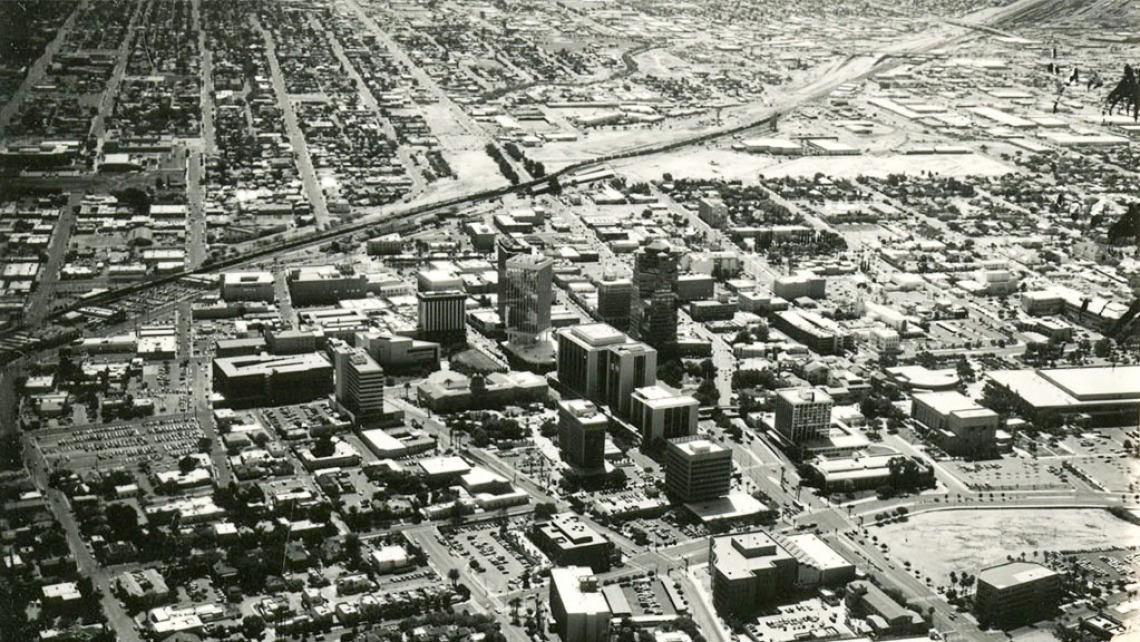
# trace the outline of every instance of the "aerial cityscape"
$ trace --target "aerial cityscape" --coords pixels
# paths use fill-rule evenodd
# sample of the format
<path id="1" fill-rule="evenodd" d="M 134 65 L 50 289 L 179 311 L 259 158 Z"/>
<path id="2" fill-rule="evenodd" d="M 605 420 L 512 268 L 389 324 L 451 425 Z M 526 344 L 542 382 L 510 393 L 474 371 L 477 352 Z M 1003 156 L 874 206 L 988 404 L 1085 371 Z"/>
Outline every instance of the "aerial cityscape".
<path id="1" fill-rule="evenodd" d="M 511 642 L 1140 641 L 1140 77 L 1140 3 L 1119 0 L 0 0 L 0 642 Z"/>

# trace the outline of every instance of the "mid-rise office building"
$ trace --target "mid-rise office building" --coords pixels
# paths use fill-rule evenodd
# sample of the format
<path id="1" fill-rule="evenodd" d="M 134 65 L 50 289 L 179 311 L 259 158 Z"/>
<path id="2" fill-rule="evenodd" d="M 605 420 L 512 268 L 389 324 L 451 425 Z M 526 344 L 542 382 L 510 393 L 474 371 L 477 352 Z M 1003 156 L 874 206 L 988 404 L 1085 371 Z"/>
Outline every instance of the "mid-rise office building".
<path id="1" fill-rule="evenodd" d="M 696 434 L 699 411 L 699 402 L 692 396 L 675 392 L 659 386 L 647 386 L 634 390 L 630 398 L 630 422 L 639 432 L 644 443 L 650 443 L 662 439 L 666 440 L 689 436 Z"/>
<path id="2" fill-rule="evenodd" d="M 1061 576 L 1055 571 L 1036 563 L 1016 561 L 984 569 L 979 572 L 976 579 L 975 613 L 982 626 L 991 625 L 1003 627 L 1014 627 L 1032 623 L 1050 617 L 1056 609 L 1061 595 Z"/>
<path id="3" fill-rule="evenodd" d="M 608 418 L 602 414 L 593 402 L 586 400 L 564 400 L 559 403 L 559 444 L 563 459 L 573 466 L 587 471 L 604 469 L 604 461 L 606 432 L 609 422 Z"/>
<path id="4" fill-rule="evenodd" d="M 853 345 L 853 336 L 844 331 L 835 321 L 806 310 L 784 310 L 771 314 L 771 325 L 796 341 L 803 344 L 813 351 L 821 355 L 836 354 Z"/>
<path id="5" fill-rule="evenodd" d="M 506 333 L 512 341 L 532 342 L 551 327 L 551 309 L 553 298 L 553 260 L 539 254 L 523 254 L 509 257 L 499 281 L 499 304 Z"/>
<path id="6" fill-rule="evenodd" d="M 732 451 L 706 439 L 693 437 L 687 437 L 669 440 L 666 452 L 665 470 L 666 474 L 666 491 L 672 496 L 685 503 L 711 500 L 727 495 L 730 491 L 732 471 Z"/>
<path id="7" fill-rule="evenodd" d="M 351 346 L 337 339 L 329 348 L 333 357 L 336 379 L 335 398 L 338 405 L 354 417 L 357 422 L 364 422 L 380 417 L 384 414 L 384 390 L 386 379 L 383 369 L 363 349 Z"/>
<path id="8" fill-rule="evenodd" d="M 596 323 L 573 326 L 558 331 L 557 371 L 560 382 L 583 397 L 608 406 L 621 416 L 628 416 L 630 409 L 630 395 L 636 388 L 651 385 L 656 382 L 657 356 L 656 350 L 640 342 L 632 341 L 623 333 L 606 324 Z"/>
<path id="9" fill-rule="evenodd" d="M 797 559 L 763 531 L 710 538 L 709 547 L 709 562 L 711 569 L 713 598 L 716 610 L 723 615 L 730 614 L 751 615 L 777 597 L 785 594 L 793 588 L 797 575 Z"/>
<path id="10" fill-rule="evenodd" d="M 596 284 L 598 300 L 597 312 L 602 321 L 623 332 L 628 332 L 634 291 L 632 280 L 626 279 L 610 279 L 600 281 Z"/>
<path id="11" fill-rule="evenodd" d="M 677 290 L 679 303 L 686 303 L 703 300 L 710 300 L 714 298 L 716 278 L 708 274 L 685 274 L 679 276 Z"/>
<path id="12" fill-rule="evenodd" d="M 439 369 L 440 361 L 440 346 L 437 342 L 424 341 L 381 331 L 370 331 L 366 332 L 358 332 L 355 337 L 355 345 L 364 349 L 384 369 L 397 370 L 414 368 L 434 371 Z"/>
<path id="13" fill-rule="evenodd" d="M 550 600 L 550 609 L 558 632 L 563 642 L 608 642 L 611 613 L 608 602 L 599 587 L 598 581 L 590 568 L 578 566 L 551 569 Z"/>
<path id="14" fill-rule="evenodd" d="M 259 355 L 217 359 L 213 360 L 213 389 L 226 397 L 227 404 L 244 406 L 262 404 L 280 405 L 306 402 L 325 396 L 333 390 L 333 367 L 325 357 L 318 353 L 285 356 Z"/>
<path id="15" fill-rule="evenodd" d="M 790 301 L 804 297 L 815 299 L 824 299 L 826 295 L 826 281 L 823 277 L 809 274 L 801 274 L 797 275 L 783 275 L 775 278 L 772 287 L 772 291 L 774 295 Z"/>
<path id="16" fill-rule="evenodd" d="M 826 436 L 830 426 L 833 399 L 821 390 L 805 388 L 801 389 L 786 389 L 777 391 L 776 400 L 775 425 L 777 432 L 790 442 L 797 445 Z"/>
<path id="17" fill-rule="evenodd" d="M 272 273 L 265 271 L 258 272 L 238 272 L 222 274 L 221 297 L 226 301 L 260 301 L 271 302 L 275 301 L 274 280 Z"/>
<path id="18" fill-rule="evenodd" d="M 634 295 L 631 309 L 630 328 L 631 336 L 657 348 L 675 343 L 677 334 L 678 298 L 677 294 L 679 262 L 683 252 L 664 241 L 658 240 L 635 252 L 633 279 Z"/>
<path id="19" fill-rule="evenodd" d="M 531 531 L 531 536 L 536 545 L 558 566 L 587 566 L 596 573 L 608 571 L 611 565 L 612 543 L 580 519 L 573 513 L 567 512 L 553 515 L 549 520 L 535 524 Z"/>
<path id="20" fill-rule="evenodd" d="M 466 294 L 457 290 L 417 292 L 418 306 L 418 331 L 424 339 L 433 339 L 439 338 L 444 340 L 465 335 L 466 325 Z"/>
<path id="21" fill-rule="evenodd" d="M 297 305 L 310 305 L 335 303 L 341 300 L 363 298 L 367 295 L 366 286 L 367 280 L 365 276 L 357 273 L 350 267 L 328 265 L 324 266 L 306 266 L 290 270 L 288 281 L 292 304 Z"/>
<path id="22" fill-rule="evenodd" d="M 1000 416 L 992 410 L 983 407 L 957 391 L 914 393 L 912 404 L 912 415 L 916 421 L 926 426 L 933 441 L 949 454 L 956 456 L 985 456 L 996 452 L 996 432 L 1000 423 Z"/>
<path id="23" fill-rule="evenodd" d="M 901 343 L 901 337 L 898 331 L 890 328 L 877 328 L 871 331 L 870 336 L 871 342 L 875 349 L 883 353 L 898 353 Z"/>
<path id="24" fill-rule="evenodd" d="M 633 390 L 656 384 L 657 350 L 641 342 L 631 341 L 622 344 L 611 346 L 603 353 L 606 371 L 603 392 L 603 402 L 620 417 L 629 417 L 631 410 L 631 398 Z"/>
<path id="25" fill-rule="evenodd" d="M 698 208 L 698 214 L 700 218 L 714 228 L 722 227 L 727 221 L 728 211 L 726 204 L 718 197 L 704 197 L 697 200 Z"/>
<path id="26" fill-rule="evenodd" d="M 316 352 L 324 347 L 326 342 L 326 337 L 323 331 L 319 330 L 272 330 L 265 333 L 266 344 L 270 352 L 277 355 L 286 355 Z"/>

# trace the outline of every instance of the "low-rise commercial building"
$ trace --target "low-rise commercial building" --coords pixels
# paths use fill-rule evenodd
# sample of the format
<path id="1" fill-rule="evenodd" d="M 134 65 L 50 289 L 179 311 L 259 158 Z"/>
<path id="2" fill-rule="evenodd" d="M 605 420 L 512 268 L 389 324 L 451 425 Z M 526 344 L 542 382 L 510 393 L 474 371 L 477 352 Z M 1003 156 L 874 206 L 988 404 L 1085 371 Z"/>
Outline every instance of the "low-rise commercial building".
<path id="1" fill-rule="evenodd" d="M 992 371 L 986 375 L 991 381 L 1012 393 L 1017 399 L 1023 413 L 1040 420 L 1050 416 L 1058 417 L 1087 416 L 1094 426 L 1115 426 L 1134 425 L 1140 410 L 1140 366 L 1120 366 L 1055 369 Z"/>
<path id="2" fill-rule="evenodd" d="M 788 535 L 783 541 L 785 549 L 797 559 L 797 585 L 801 587 L 840 586 L 855 579 L 856 573 L 855 565 L 842 556 L 817 535 L 810 533 Z"/>
<path id="3" fill-rule="evenodd" d="M 912 406 L 912 416 L 929 430 L 933 441 L 949 454 L 957 456 L 986 456 L 996 452 L 995 436 L 1001 419 L 994 411 L 980 406 L 972 400 L 956 391 L 942 391 L 914 394 Z"/>
<path id="4" fill-rule="evenodd" d="M 866 619 L 877 636 L 893 636 L 925 633 L 929 627 L 919 614 L 899 604 L 874 584 L 864 580 L 857 580 L 846 585 L 845 603 L 852 614 Z"/>
<path id="5" fill-rule="evenodd" d="M 554 515 L 547 521 L 538 523 L 531 529 L 531 537 L 536 544 L 557 566 L 585 566 L 598 573 L 610 570 L 613 544 L 574 514 L 567 512 Z"/>

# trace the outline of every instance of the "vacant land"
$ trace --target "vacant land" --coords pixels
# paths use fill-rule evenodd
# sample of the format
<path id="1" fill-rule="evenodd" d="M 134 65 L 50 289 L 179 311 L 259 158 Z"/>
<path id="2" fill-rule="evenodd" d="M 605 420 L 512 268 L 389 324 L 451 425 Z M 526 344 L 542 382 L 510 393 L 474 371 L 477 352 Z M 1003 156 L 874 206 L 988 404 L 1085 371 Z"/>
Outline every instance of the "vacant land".
<path id="1" fill-rule="evenodd" d="M 924 574 L 932 577 L 937 585 L 947 583 L 950 571 L 975 573 L 982 568 L 1006 561 L 1007 554 L 1018 557 L 1023 553 L 1032 561 L 1034 551 L 1087 549 L 1101 547 L 1124 547 L 1140 545 L 1140 528 L 1113 517 L 1106 511 L 1092 509 L 1070 510 L 1061 509 L 1047 510 L 1025 510 L 943 511 L 916 516 L 904 523 L 889 525 L 875 531 L 876 535 L 890 547 L 891 555 L 897 559 L 908 561 Z"/>
<path id="2" fill-rule="evenodd" d="M 1014 172 L 1012 168 L 1000 162 L 978 154 L 943 154 L 939 155 L 846 156 L 819 156 L 803 157 L 764 169 L 761 173 L 767 177 L 811 177 L 819 173 L 832 177 L 853 179 L 861 175 L 883 178 L 892 174 L 905 174 L 915 176 L 925 173 L 943 176 L 961 177 L 966 176 L 997 176 Z"/>

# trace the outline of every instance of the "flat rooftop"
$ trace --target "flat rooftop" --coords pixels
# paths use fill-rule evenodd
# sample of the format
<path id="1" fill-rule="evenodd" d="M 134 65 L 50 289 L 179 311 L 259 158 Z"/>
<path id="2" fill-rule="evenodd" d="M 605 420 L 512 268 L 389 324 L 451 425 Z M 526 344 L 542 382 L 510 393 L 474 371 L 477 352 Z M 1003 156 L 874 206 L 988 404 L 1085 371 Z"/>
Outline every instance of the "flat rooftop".
<path id="1" fill-rule="evenodd" d="M 824 391 L 813 388 L 786 388 L 777 391 L 777 395 L 793 405 L 808 403 L 833 403 L 832 398 Z"/>
<path id="2" fill-rule="evenodd" d="M 995 382 L 1011 390 L 1033 407 L 1079 410 L 1082 406 L 1096 406 L 1104 403 L 1119 402 L 1140 404 L 1140 366 L 1123 366 L 1115 368 L 1106 367 L 1041 370 L 1022 370 L 992 371 L 987 375 Z"/>
<path id="3" fill-rule="evenodd" d="M 821 569 L 831 569 L 852 566 L 851 562 L 838 553 L 823 540 L 815 534 L 807 533 L 787 536 L 786 541 L 793 552 L 799 552 L 811 560 L 814 566 Z"/>
<path id="4" fill-rule="evenodd" d="M 1120 399 L 1140 399 L 1140 366 L 1122 366 L 1120 367 L 1098 367 L 1046 370 L 1039 371 L 1039 375 L 1063 390 L 1073 397 L 1081 401 Z"/>
<path id="5" fill-rule="evenodd" d="M 607 540 L 578 518 L 574 513 L 567 512 L 554 515 L 549 521 L 538 525 L 539 529 L 552 541 L 556 543 L 561 549 L 568 549 L 605 543 Z"/>
<path id="6" fill-rule="evenodd" d="M 213 364 L 229 377 L 260 374 L 265 375 L 275 372 L 300 372 L 315 369 L 332 367 L 325 357 L 319 353 L 303 353 L 305 354 L 283 356 L 267 355 L 245 356 L 215 359 Z"/>
<path id="7" fill-rule="evenodd" d="M 734 491 L 723 497 L 701 502 L 686 503 L 685 507 L 704 523 L 745 518 L 767 512 L 770 508 L 760 501 L 745 493 Z"/>
<path id="8" fill-rule="evenodd" d="M 557 588 L 557 592 L 569 614 L 586 615 L 610 613 L 609 605 L 594 577 L 593 571 L 586 567 L 575 567 L 552 568 L 551 573 L 551 586 Z"/>
<path id="9" fill-rule="evenodd" d="M 580 339 L 593 346 L 602 346 L 620 343 L 624 343 L 628 338 L 625 334 L 605 323 L 593 323 L 574 326 L 570 332 Z"/>
<path id="10" fill-rule="evenodd" d="M 1057 575 L 1055 571 L 1038 564 L 1027 562 L 1013 562 L 984 569 L 978 573 L 977 578 L 978 583 L 984 582 L 996 588 L 1001 589 Z"/>
<path id="11" fill-rule="evenodd" d="M 727 449 L 706 439 L 694 439 L 694 440 L 678 442 L 672 442 L 671 446 L 691 456 L 716 453 L 726 451 Z"/>
<path id="12" fill-rule="evenodd" d="M 758 571 L 774 567 L 778 560 L 794 560 L 793 556 L 776 542 L 769 534 L 761 532 L 748 533 L 713 538 L 713 551 L 715 568 L 728 579 L 741 579 L 754 574 Z"/>
<path id="13" fill-rule="evenodd" d="M 645 405 L 653 409 L 669 408 L 694 405 L 699 403 L 694 397 L 676 392 L 657 385 L 635 389 L 634 396 L 644 400 Z"/>
<path id="14" fill-rule="evenodd" d="M 970 411 L 979 409 L 979 405 L 971 399 L 956 391 L 942 391 L 938 392 L 917 393 L 912 396 L 914 400 L 928 405 L 939 413 L 945 415 L 958 411 Z"/>

